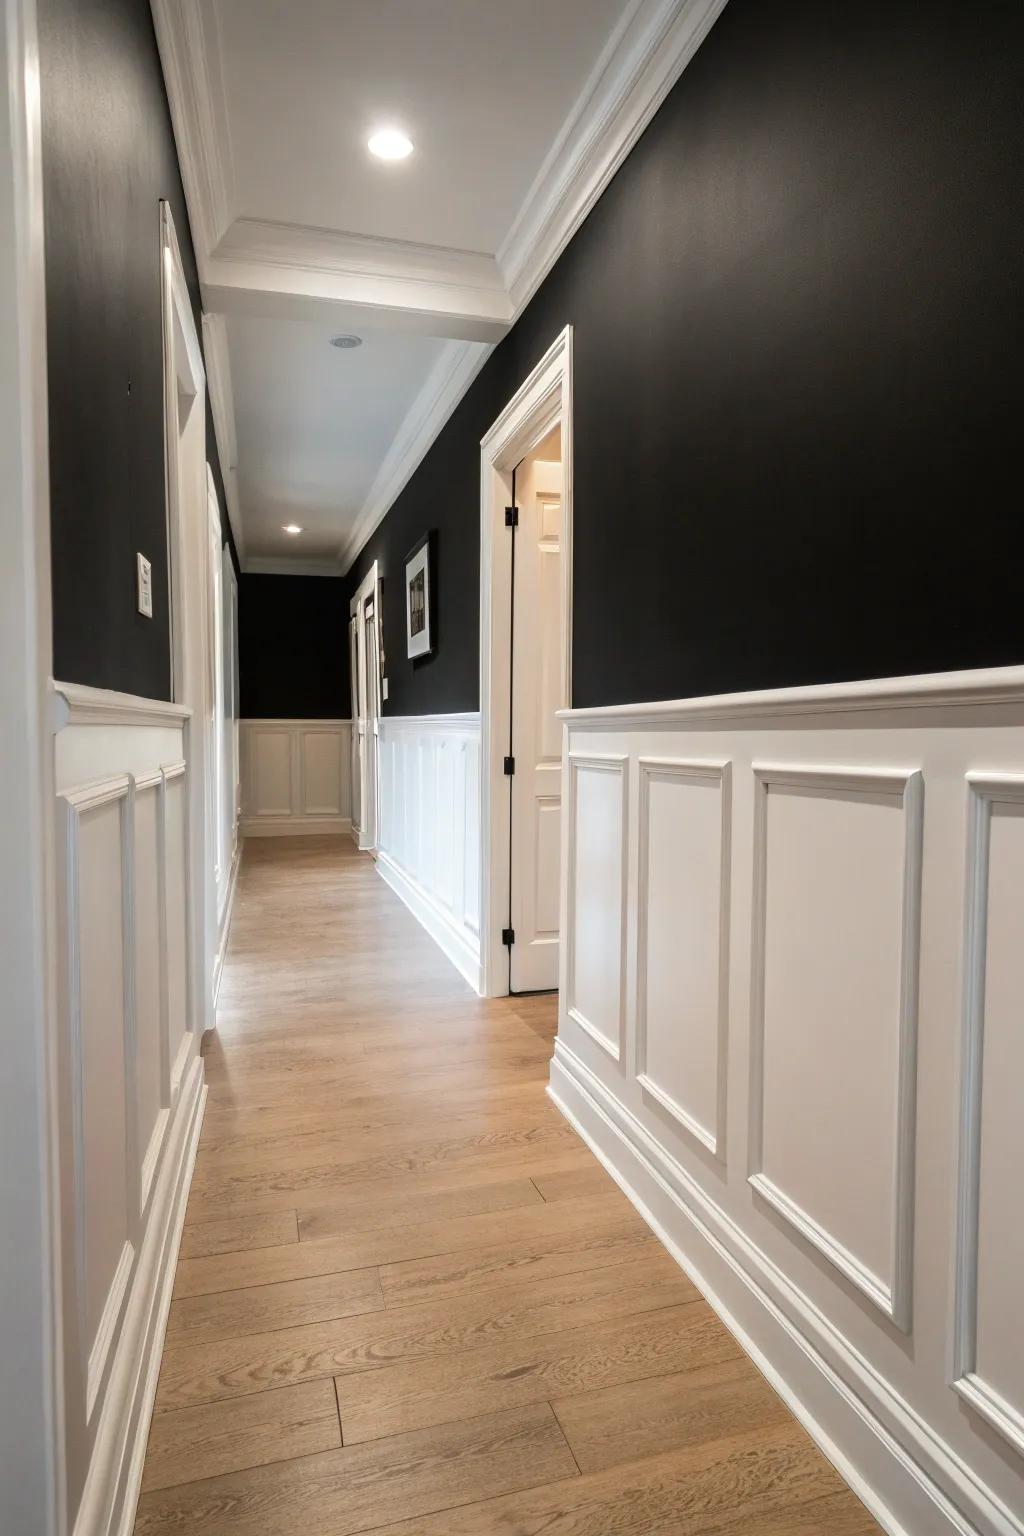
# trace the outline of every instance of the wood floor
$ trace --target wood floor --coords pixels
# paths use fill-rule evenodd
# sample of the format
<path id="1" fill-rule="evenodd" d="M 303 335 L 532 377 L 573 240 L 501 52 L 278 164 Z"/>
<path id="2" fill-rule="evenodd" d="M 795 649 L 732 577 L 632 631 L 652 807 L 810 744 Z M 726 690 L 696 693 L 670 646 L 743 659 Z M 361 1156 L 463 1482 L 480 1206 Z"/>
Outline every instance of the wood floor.
<path id="1" fill-rule="evenodd" d="M 363 1531 L 400 1536 L 677 1536 L 713 1531 L 745 1536 L 869 1536 L 877 1527 L 544 1094 L 555 1023 L 554 998 L 479 1001 L 360 854 L 345 839 L 250 839 L 243 862 L 219 1013 L 219 1034 L 206 1053 L 209 1096 L 176 1279 L 136 1528 L 137 1536 L 340 1536 Z"/>

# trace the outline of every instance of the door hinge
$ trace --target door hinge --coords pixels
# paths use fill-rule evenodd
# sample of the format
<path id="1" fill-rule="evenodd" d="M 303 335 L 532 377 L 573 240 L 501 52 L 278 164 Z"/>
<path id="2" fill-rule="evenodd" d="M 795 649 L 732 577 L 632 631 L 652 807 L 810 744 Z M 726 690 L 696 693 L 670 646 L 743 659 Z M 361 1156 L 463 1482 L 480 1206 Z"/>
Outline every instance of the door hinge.
<path id="1" fill-rule="evenodd" d="M 518 526 L 519 518 L 519 509 L 514 506 L 507 506 L 505 509 L 505 527 L 514 527 Z"/>
<path id="2" fill-rule="evenodd" d="M 511 948 L 515 941 L 515 931 L 511 928 L 506 928 L 502 930 L 502 944 Z"/>
<path id="3" fill-rule="evenodd" d="M 515 772 L 515 760 L 514 756 L 505 756 L 503 760 L 503 771 L 505 776 L 513 776 Z"/>

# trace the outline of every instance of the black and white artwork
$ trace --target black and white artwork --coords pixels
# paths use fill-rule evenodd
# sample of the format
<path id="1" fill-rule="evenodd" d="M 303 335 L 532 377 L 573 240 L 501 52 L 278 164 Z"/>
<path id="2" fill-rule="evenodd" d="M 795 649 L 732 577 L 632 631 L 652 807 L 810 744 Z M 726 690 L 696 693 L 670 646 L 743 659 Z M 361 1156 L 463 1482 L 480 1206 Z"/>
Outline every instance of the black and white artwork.
<path id="1" fill-rule="evenodd" d="M 410 659 L 430 654 L 433 648 L 431 614 L 430 533 L 427 533 L 407 556 L 405 571 L 407 625 L 407 654 Z"/>

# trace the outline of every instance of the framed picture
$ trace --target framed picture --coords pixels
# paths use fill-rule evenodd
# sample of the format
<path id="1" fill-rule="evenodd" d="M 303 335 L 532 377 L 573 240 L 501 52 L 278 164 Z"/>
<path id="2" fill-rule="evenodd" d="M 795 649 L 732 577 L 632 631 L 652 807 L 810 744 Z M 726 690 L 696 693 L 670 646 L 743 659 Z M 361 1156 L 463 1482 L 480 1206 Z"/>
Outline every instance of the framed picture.
<path id="1" fill-rule="evenodd" d="M 433 649 L 432 624 L 431 564 L 430 560 L 431 536 L 428 531 L 407 556 L 405 570 L 407 633 L 407 654 L 410 659 L 431 654 Z"/>

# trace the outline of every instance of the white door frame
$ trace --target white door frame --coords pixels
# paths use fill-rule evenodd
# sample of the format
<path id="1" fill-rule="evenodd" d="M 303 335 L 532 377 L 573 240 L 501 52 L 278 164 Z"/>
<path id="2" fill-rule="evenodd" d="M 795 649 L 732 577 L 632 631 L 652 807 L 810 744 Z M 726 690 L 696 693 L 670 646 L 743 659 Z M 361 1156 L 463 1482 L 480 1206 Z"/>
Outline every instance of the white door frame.
<path id="1" fill-rule="evenodd" d="M 0 1081 L 0 1223 L 6 1236 L 0 1254 L 5 1363 L 18 1388 L 0 1401 L 0 1486 L 4 1491 L 5 1531 L 57 1536 L 66 1530 L 59 1204 L 56 1193 L 57 1061 L 55 821 L 54 758 L 51 718 L 52 635 L 43 222 L 35 0 L 0 0 L 0 462 L 6 467 L 0 491 L 0 715 L 3 743 L 0 755 L 0 971 L 4 978 L 4 1058 Z"/>
<path id="2" fill-rule="evenodd" d="M 501 936 L 509 908 L 510 828 L 510 782 L 504 773 L 510 711 L 511 632 L 511 540 L 505 525 L 505 507 L 511 504 L 513 469 L 558 424 L 561 429 L 563 480 L 562 515 L 561 708 L 571 703 L 573 460 L 572 405 L 572 326 L 566 326 L 481 441 L 480 711 L 481 715 L 481 993 L 485 996 L 508 996 L 508 960 Z"/>
<path id="3" fill-rule="evenodd" d="M 210 722 L 214 705 L 208 505 L 208 472 L 205 432 L 206 374 L 170 207 L 164 200 L 160 205 L 164 354 L 165 457 L 170 608 L 172 696 L 190 710 L 185 732 L 188 795 L 189 989 L 191 1028 L 197 1039 L 214 1025 L 214 978 L 218 939 L 213 777 Z"/>
<path id="4" fill-rule="evenodd" d="M 379 719 L 377 703 L 379 688 L 379 669 L 376 689 L 364 690 L 364 679 L 358 675 L 358 668 L 364 664 L 366 652 L 365 604 L 371 597 L 374 601 L 374 617 L 379 656 L 381 619 L 378 582 L 378 565 L 375 560 L 350 602 L 350 616 L 356 619 L 356 657 L 357 673 L 353 688 L 353 726 L 359 759 L 359 828 L 355 829 L 357 845 L 363 851 L 375 851 L 379 838 L 379 800 L 377 770 Z"/>

